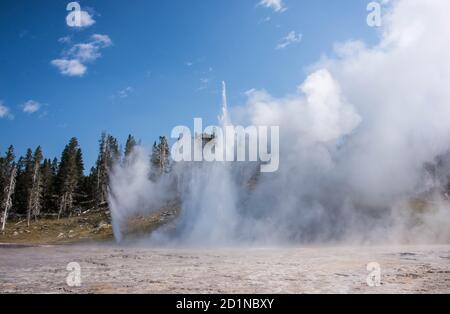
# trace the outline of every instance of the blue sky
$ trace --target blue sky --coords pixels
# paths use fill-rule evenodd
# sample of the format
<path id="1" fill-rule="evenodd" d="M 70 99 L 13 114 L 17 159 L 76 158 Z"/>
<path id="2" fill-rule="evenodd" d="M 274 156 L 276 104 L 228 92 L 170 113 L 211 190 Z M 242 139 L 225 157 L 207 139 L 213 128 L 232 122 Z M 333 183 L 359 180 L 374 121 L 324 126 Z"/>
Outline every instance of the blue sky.
<path id="1" fill-rule="evenodd" d="M 46 157 L 59 157 L 64 146 L 72 136 L 77 136 L 84 151 L 86 168 L 92 166 L 96 158 L 100 133 L 104 130 L 116 136 L 123 144 L 129 132 L 149 146 L 159 135 L 168 135 L 175 125 L 191 125 L 193 117 L 201 117 L 208 123 L 214 124 L 220 108 L 220 81 L 225 80 L 228 86 L 229 100 L 231 107 L 245 103 L 245 91 L 253 88 L 269 90 L 272 95 L 279 96 L 295 92 L 297 86 L 304 80 L 307 66 L 315 62 L 324 54 L 332 54 L 333 43 L 356 38 L 371 43 L 377 38 L 376 30 L 366 25 L 368 0 L 331 1 L 327 0 L 283 0 L 283 7 L 258 5 L 260 0 L 88 0 L 78 2 L 90 19 L 84 28 L 69 27 L 66 22 L 68 1 L 44 0 L 1 0 L 0 5 L 0 150 L 4 151 L 9 144 L 15 144 L 17 154 L 24 154 L 26 148 L 42 145 Z M 54 60 L 75 60 L 85 67 L 84 72 L 77 68 L 69 76 Z M 90 48 L 81 51 L 80 47 Z"/>

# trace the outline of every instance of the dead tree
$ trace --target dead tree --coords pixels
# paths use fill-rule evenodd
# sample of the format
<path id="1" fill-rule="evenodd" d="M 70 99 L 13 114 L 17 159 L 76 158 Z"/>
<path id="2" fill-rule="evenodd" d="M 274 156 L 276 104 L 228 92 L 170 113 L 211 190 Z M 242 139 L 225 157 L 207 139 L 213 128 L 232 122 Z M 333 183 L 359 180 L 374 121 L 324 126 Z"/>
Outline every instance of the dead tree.
<path id="1" fill-rule="evenodd" d="M 4 231 L 6 226 L 6 222 L 8 217 L 8 213 L 12 206 L 12 195 L 14 194 L 16 182 L 17 168 L 14 166 L 11 171 L 9 180 L 9 184 L 6 186 L 4 191 L 5 195 L 4 201 L 3 204 L 3 214 L 1 218 L 3 220 L 1 221 L 2 225 L 1 230 Z"/>
<path id="2" fill-rule="evenodd" d="M 42 191 L 39 165 L 39 162 L 35 162 L 34 170 L 33 173 L 31 190 L 30 190 L 28 202 L 27 221 L 28 228 L 30 225 L 31 216 L 33 215 L 35 220 L 37 220 L 37 216 L 40 214 L 41 204 L 41 195 Z"/>
<path id="3" fill-rule="evenodd" d="M 61 218 L 62 214 L 66 213 L 68 211 L 70 212 L 70 216 L 71 216 L 71 212 L 73 205 L 73 193 L 71 192 L 67 192 L 63 194 L 60 200 L 58 217 L 58 221 Z"/>

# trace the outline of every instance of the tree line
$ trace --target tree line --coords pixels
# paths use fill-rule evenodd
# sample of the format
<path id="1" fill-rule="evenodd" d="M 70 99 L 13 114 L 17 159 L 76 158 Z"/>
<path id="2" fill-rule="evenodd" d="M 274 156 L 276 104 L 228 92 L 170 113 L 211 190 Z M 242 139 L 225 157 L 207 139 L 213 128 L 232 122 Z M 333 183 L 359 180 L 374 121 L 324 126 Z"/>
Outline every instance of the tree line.
<path id="1" fill-rule="evenodd" d="M 114 166 L 118 163 L 126 163 L 138 143 L 132 135 L 128 136 L 123 153 L 116 138 L 103 132 L 99 141 L 99 153 L 95 164 L 86 176 L 82 150 L 76 137 L 71 138 L 65 147 L 59 159 L 55 158 L 51 159 L 45 158 L 41 146 L 27 150 L 25 156 L 16 157 L 12 144 L 0 159 L 0 229 L 4 231 L 8 218 L 13 215 L 26 218 L 28 226 L 33 221 L 44 215 L 54 215 L 59 219 L 63 217 L 69 217 L 82 211 L 90 209 L 97 209 L 108 210 L 109 175 Z M 154 143 L 149 161 L 151 165 L 151 180 L 157 180 L 159 176 L 169 171 L 169 162 L 170 152 L 167 138 L 163 136 L 159 138 L 159 143 Z"/>

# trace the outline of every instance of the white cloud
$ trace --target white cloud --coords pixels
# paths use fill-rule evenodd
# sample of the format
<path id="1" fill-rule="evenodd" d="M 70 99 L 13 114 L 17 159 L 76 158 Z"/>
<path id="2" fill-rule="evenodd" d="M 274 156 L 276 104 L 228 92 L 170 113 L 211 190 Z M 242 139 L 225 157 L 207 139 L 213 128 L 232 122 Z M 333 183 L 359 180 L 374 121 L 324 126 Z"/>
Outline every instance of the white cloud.
<path id="1" fill-rule="evenodd" d="M 69 36 L 65 36 L 60 38 L 59 37 L 58 42 L 65 44 L 66 42 L 67 44 L 71 43 L 71 37 Z"/>
<path id="2" fill-rule="evenodd" d="M 296 33 L 295 31 L 291 31 L 288 35 L 284 37 L 276 47 L 277 50 L 283 49 L 287 47 L 292 44 L 300 42 L 302 39 L 302 34 Z"/>
<path id="3" fill-rule="evenodd" d="M 94 34 L 89 42 L 85 43 L 79 43 L 74 45 L 63 53 L 63 58 L 53 60 L 51 63 L 58 68 L 63 75 L 70 76 L 83 76 L 87 71 L 86 63 L 93 62 L 102 56 L 100 50 L 112 46 L 112 41 L 108 35 Z"/>
<path id="4" fill-rule="evenodd" d="M 40 103 L 33 100 L 28 100 L 23 106 L 23 112 L 31 114 L 35 113 L 40 110 L 41 106 L 41 104 Z"/>
<path id="5" fill-rule="evenodd" d="M 101 56 L 101 55 L 97 46 L 96 46 L 91 43 L 81 43 L 75 45 L 71 48 L 67 54 L 67 55 L 76 59 L 80 61 L 81 62 L 85 62 L 94 61 Z"/>
<path id="6" fill-rule="evenodd" d="M 262 6 L 264 7 L 273 9 L 276 12 L 283 12 L 287 10 L 287 8 L 283 2 L 283 0 L 261 0 L 258 5 L 258 6 Z"/>
<path id="7" fill-rule="evenodd" d="M 259 24 L 271 22 L 270 21 L 273 19 L 269 16 L 268 16 L 264 18 L 259 21 Z"/>
<path id="8" fill-rule="evenodd" d="M 6 106 L 4 105 L 3 101 L 0 101 L 0 118 L 6 118 L 13 119 L 13 115 L 11 114 L 10 109 Z"/>
<path id="9" fill-rule="evenodd" d="M 94 23 L 95 25 L 95 21 L 91 15 L 86 11 L 81 11 L 81 22 L 80 27 L 84 28 L 92 26 Z"/>
<path id="10" fill-rule="evenodd" d="M 91 36 L 92 44 L 94 44 L 100 47 L 100 48 L 104 48 L 108 47 L 112 45 L 112 41 L 108 35 L 100 34 L 95 34 Z"/>
<path id="11" fill-rule="evenodd" d="M 197 90 L 199 91 L 207 89 L 211 81 L 209 78 L 200 78 L 200 81 L 201 85 Z"/>
<path id="12" fill-rule="evenodd" d="M 75 60 L 61 59 L 51 60 L 51 64 L 57 67 L 61 73 L 62 75 L 69 76 L 77 76 L 81 77 L 82 76 L 86 73 L 87 69 L 88 68 L 84 65 L 78 60 L 74 59 Z"/>
<path id="13" fill-rule="evenodd" d="M 134 88 L 130 86 L 129 86 L 124 89 L 119 91 L 118 93 L 118 97 L 122 98 L 126 98 L 130 96 L 130 94 L 134 92 Z"/>
<path id="14" fill-rule="evenodd" d="M 103 35 L 99 34 L 95 34 L 91 36 L 91 41 L 87 43 L 83 43 L 75 44 L 67 53 L 67 55 L 80 61 L 81 62 L 87 62 L 94 61 L 101 56 L 100 50 L 108 47 L 112 45 L 112 42 L 108 35 Z"/>

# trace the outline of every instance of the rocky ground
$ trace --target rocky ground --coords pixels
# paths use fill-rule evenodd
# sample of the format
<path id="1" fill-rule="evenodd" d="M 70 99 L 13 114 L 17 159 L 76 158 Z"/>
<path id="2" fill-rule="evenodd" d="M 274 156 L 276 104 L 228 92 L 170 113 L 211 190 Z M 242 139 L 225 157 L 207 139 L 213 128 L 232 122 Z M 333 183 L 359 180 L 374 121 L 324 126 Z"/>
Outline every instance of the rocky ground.
<path id="1" fill-rule="evenodd" d="M 0 245 L 0 293 L 206 293 L 450 293 L 450 246 L 349 247 L 325 247 L 245 249 L 163 249 L 144 247 L 119 247 L 112 244 L 98 245 L 74 245 L 38 246 Z M 78 262 L 81 268 L 81 287 L 69 287 L 65 281 L 70 272 L 65 268 L 70 262 Z M 367 283 L 367 263 L 376 262 L 381 266 L 381 287 L 369 287 Z"/>

